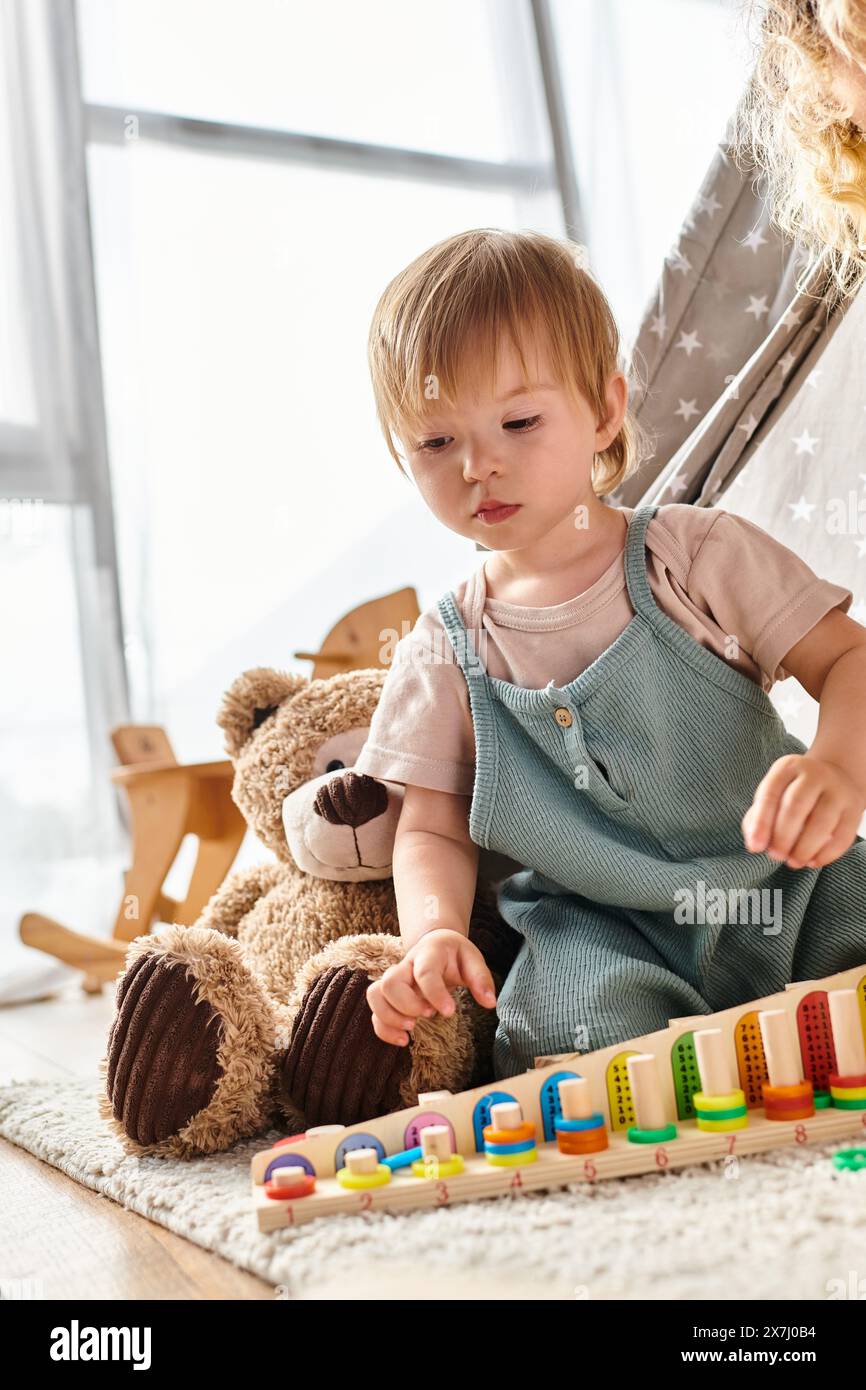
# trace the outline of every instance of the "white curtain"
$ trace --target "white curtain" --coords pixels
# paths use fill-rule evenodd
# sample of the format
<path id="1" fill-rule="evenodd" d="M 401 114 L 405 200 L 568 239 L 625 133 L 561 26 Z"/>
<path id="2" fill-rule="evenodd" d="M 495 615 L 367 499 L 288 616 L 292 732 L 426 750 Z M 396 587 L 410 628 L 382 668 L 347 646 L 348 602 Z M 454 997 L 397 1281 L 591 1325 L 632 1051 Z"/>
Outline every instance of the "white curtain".
<path id="1" fill-rule="evenodd" d="M 56 908 L 64 893 L 48 879 L 60 864 L 117 851 L 121 840 L 109 770 L 114 761 L 107 730 L 128 718 L 89 228 L 74 8 L 70 0 L 0 0 L 0 439 L 0 819 L 0 855 L 4 860 L 0 893 L 0 948 L 5 958 L 14 940 L 21 910 Z"/>

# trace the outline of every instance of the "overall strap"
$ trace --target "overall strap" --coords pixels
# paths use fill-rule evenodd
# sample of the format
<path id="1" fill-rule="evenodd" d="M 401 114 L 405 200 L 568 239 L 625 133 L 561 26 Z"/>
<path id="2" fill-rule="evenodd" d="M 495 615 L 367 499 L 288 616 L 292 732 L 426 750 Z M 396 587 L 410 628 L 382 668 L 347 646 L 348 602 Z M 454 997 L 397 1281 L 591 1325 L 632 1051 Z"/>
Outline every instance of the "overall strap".
<path id="1" fill-rule="evenodd" d="M 645 536 L 648 525 L 657 510 L 657 504 L 643 504 L 635 509 L 629 524 L 625 549 L 625 576 L 630 601 L 635 611 L 652 620 L 656 617 L 658 607 L 649 583 L 645 546 Z"/>
<path id="2" fill-rule="evenodd" d="M 464 620 L 454 597 L 454 591 L 449 591 L 438 600 L 437 606 L 456 659 L 467 680 L 484 679 L 487 673 L 479 648 L 484 637 L 481 589 L 478 575 L 474 574 L 467 585 L 464 602 L 467 610 L 468 624 Z"/>

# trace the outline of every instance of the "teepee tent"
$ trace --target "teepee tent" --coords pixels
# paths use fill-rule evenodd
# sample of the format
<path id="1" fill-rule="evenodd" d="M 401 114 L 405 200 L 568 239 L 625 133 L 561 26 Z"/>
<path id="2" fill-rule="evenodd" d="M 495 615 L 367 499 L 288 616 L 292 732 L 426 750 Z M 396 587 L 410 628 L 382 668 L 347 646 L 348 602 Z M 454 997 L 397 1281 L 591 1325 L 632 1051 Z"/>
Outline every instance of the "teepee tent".
<path id="1" fill-rule="evenodd" d="M 799 293 L 795 283 L 805 264 L 805 253 L 772 226 L 759 179 L 738 169 L 727 139 L 719 145 L 644 314 L 631 354 L 631 398 L 638 419 L 655 439 L 655 453 L 609 497 L 615 505 L 681 502 L 731 511 L 755 523 L 798 554 L 818 575 L 849 588 L 855 597 L 848 615 L 866 624 L 866 289 L 831 308 L 826 273 L 815 267 Z M 799 687 L 788 681 L 776 685 L 771 694 L 791 731 L 810 743 L 817 720 L 818 704 Z"/>

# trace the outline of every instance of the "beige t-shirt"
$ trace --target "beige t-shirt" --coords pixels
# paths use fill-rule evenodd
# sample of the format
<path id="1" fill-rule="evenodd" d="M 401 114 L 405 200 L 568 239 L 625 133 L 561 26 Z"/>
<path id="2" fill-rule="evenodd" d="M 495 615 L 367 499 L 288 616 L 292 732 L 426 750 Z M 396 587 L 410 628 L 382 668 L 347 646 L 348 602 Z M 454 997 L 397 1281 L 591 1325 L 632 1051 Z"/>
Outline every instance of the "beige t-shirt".
<path id="1" fill-rule="evenodd" d="M 849 610 L 853 592 L 817 576 L 797 555 L 750 521 L 721 509 L 675 503 L 659 505 L 646 530 L 647 577 L 658 606 L 700 643 L 767 689 L 791 674 L 779 663 L 794 645 L 831 609 Z M 397 643 L 366 742 L 354 770 L 387 780 L 469 795 L 474 787 L 475 741 L 466 680 L 456 660 L 437 607 L 423 611 L 410 632 Z M 487 597 L 483 562 L 453 593 L 467 627 L 480 620 L 484 630 L 477 640 L 487 674 L 526 688 L 542 688 L 551 680 L 560 687 L 575 679 L 622 633 L 634 614 L 626 586 L 623 550 L 588 590 L 552 607 L 529 607 Z M 619 508 L 630 521 L 635 508 Z"/>

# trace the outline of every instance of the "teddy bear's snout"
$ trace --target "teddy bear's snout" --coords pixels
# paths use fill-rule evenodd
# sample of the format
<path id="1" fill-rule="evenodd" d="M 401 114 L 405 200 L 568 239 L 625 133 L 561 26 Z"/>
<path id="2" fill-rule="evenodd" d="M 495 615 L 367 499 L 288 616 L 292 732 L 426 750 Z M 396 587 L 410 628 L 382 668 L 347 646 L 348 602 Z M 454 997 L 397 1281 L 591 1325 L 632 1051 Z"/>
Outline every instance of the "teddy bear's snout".
<path id="1" fill-rule="evenodd" d="M 349 771 L 334 777 L 319 787 L 314 800 L 314 811 L 331 824 L 359 827 L 383 814 L 388 809 L 388 795 L 383 785 L 374 777 Z"/>

